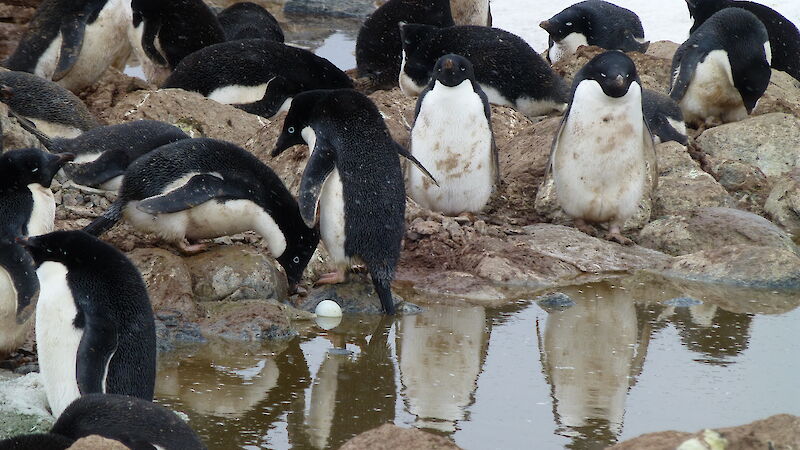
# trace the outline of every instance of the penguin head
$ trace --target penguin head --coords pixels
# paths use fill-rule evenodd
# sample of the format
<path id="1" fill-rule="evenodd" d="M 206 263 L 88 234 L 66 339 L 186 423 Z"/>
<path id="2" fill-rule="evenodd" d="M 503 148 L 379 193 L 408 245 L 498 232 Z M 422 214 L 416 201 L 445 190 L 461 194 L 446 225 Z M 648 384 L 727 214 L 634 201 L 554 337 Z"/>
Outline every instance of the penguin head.
<path id="1" fill-rule="evenodd" d="M 575 86 L 585 80 L 592 80 L 598 83 L 607 96 L 615 98 L 619 98 L 626 95 L 630 86 L 634 82 L 639 82 L 637 71 L 634 62 L 626 55 L 620 51 L 612 50 L 614 51 L 608 51 L 596 56 L 585 65 L 578 73 L 575 78 Z"/>
<path id="2" fill-rule="evenodd" d="M 574 5 L 565 9 L 551 18 L 540 23 L 539 26 L 547 32 L 552 40 L 557 42 L 562 40 L 572 33 L 586 34 L 586 14 Z"/>
<path id="3" fill-rule="evenodd" d="M 72 231 L 57 231 L 42 235 L 25 238 L 17 238 L 17 242 L 27 249 L 38 267 L 45 262 L 50 261 L 61 263 L 68 267 L 85 265 L 98 258 L 98 250 L 103 251 L 122 254 L 114 248 L 95 237 L 81 230 Z"/>
<path id="4" fill-rule="evenodd" d="M 0 186 L 16 189 L 35 183 L 45 187 L 49 187 L 54 176 L 63 165 L 75 158 L 75 154 L 63 153 L 56 155 L 37 149 L 30 148 L 9 151 L 0 156 Z"/>
<path id="5" fill-rule="evenodd" d="M 455 54 L 449 54 L 439 58 L 434 68 L 433 75 L 434 79 L 445 86 L 452 87 L 458 86 L 466 80 L 474 80 L 474 70 L 470 61 L 462 56 Z"/>
<path id="6" fill-rule="evenodd" d="M 435 62 L 440 55 L 431 53 L 433 46 L 422 44 L 432 41 L 438 32 L 438 28 L 430 25 L 418 24 L 408 24 L 401 22 L 399 23 L 402 45 L 402 49 L 405 54 L 405 63 L 403 67 L 403 72 L 416 83 L 421 86 L 427 85 L 432 75 L 431 70 Z"/>
<path id="7" fill-rule="evenodd" d="M 294 293 L 297 285 L 302 279 L 304 271 L 318 246 L 320 238 L 318 226 L 310 229 L 303 224 L 299 224 L 294 231 L 295 236 L 290 237 L 290 242 L 283 254 L 276 259 L 283 268 L 286 274 L 290 292 Z"/>
<path id="8" fill-rule="evenodd" d="M 734 68 L 733 78 L 735 87 L 739 91 L 748 114 L 750 114 L 766 90 L 769 84 L 771 76 L 771 68 L 765 57 L 761 59 L 752 58 L 749 64 L 743 65 L 742 69 Z"/>
<path id="9" fill-rule="evenodd" d="M 294 97 L 284 120 L 282 131 L 277 140 L 276 145 L 271 154 L 274 158 L 284 151 L 292 146 L 306 143 L 302 135 L 302 131 L 310 125 L 316 104 L 325 94 L 325 90 L 314 90 L 303 92 Z"/>
<path id="10" fill-rule="evenodd" d="M 687 6 L 690 16 L 694 19 L 694 23 L 690 29 L 690 33 L 692 33 L 709 18 L 717 12 L 728 7 L 733 6 L 731 0 L 686 0 Z"/>

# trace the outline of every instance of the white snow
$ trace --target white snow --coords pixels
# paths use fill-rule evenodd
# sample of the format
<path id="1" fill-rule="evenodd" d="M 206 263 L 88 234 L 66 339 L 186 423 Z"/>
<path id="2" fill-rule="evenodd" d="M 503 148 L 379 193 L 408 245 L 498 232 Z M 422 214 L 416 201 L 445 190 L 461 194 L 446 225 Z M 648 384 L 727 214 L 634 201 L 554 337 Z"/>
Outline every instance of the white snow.
<path id="1" fill-rule="evenodd" d="M 522 36 L 539 54 L 547 48 L 547 33 L 537 25 L 578 1 L 526 0 L 491 0 L 491 10 L 493 18 L 493 26 Z M 614 0 L 613 3 L 633 11 L 639 16 L 643 24 L 646 39 L 651 41 L 666 40 L 681 43 L 687 38 L 692 22 L 684 0 Z M 757 1 L 774 9 L 796 24 L 800 24 L 800 0 L 758 0 Z"/>
<path id="2" fill-rule="evenodd" d="M 30 373 L 24 376 L 12 378 L 0 378 L 0 411 L 9 413 L 30 415 L 40 417 L 49 421 L 54 420 L 47 408 L 47 400 L 40 374 L 38 373 Z"/>

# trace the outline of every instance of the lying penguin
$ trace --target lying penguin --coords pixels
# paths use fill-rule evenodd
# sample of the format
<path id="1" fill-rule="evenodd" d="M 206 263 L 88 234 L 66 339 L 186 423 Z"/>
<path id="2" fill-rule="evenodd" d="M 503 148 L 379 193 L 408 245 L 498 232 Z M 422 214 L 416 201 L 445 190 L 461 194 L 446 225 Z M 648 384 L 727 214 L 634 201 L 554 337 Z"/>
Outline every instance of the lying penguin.
<path id="1" fill-rule="evenodd" d="M 129 448 L 155 448 L 167 450 L 205 450 L 206 448 L 196 433 L 174 412 L 160 405 L 131 396 L 110 394 L 87 394 L 78 398 L 70 404 L 58 418 L 48 433 L 20 435 L 0 442 L 0 448 L 20 450 L 61 450 L 69 448 L 76 440 L 92 435 L 96 435 L 119 442 Z"/>
<path id="2" fill-rule="evenodd" d="M 10 237 L 0 237 L 0 359 L 17 350 L 24 342 L 33 324 L 33 314 L 39 290 L 39 284 L 34 263 L 27 251 Z"/>
<path id="3" fill-rule="evenodd" d="M 553 142 L 546 178 L 552 175 L 559 202 L 565 213 L 574 219 L 577 228 L 589 234 L 594 234 L 588 223 L 609 223 L 609 231 L 606 238 L 627 245 L 633 242 L 621 234 L 621 227 L 627 219 L 634 215 L 643 196 L 648 195 L 657 182 L 655 149 L 653 139 L 643 114 L 641 87 L 634 62 L 621 51 L 609 51 L 596 56 L 577 73 L 573 85 L 573 98 Z"/>
<path id="4" fill-rule="evenodd" d="M 36 264 L 41 291 L 36 309 L 36 342 L 41 375 L 50 408 L 55 417 L 59 417 L 66 407 L 81 395 L 92 393 L 109 393 L 129 395 L 152 401 L 156 369 L 156 344 L 154 318 L 146 288 L 137 268 L 117 249 L 82 231 L 57 231 L 45 235 L 19 240 L 27 248 Z"/>
<path id="5" fill-rule="evenodd" d="M 48 0 L 41 3 L 13 54 L 6 61 L 5 66 L 10 70 L 28 72 L 54 82 L 71 91 L 77 92 L 91 85 L 98 80 L 105 70 L 116 62 L 125 60 L 130 52 L 130 46 L 126 39 L 119 39 L 126 34 L 130 12 L 130 0 Z"/>
<path id="6" fill-rule="evenodd" d="M 466 58 L 451 54 L 440 57 L 433 71 L 434 76 L 417 101 L 414 125 L 411 132 L 411 153 L 426 167 L 432 167 L 433 175 L 439 183 L 438 187 L 420 171 L 413 170 L 408 174 L 409 194 L 420 206 L 449 215 L 480 212 L 487 203 L 499 176 L 497 151 L 491 125 L 491 110 L 486 96 L 476 81 L 472 65 Z"/>
<path id="7" fill-rule="evenodd" d="M 245 39 L 264 39 L 271 40 L 282 43 L 284 42 L 284 34 L 277 20 L 265 9 L 259 5 L 251 2 L 240 2 L 232 5 L 220 12 L 217 17 L 224 32 L 227 41 L 231 41 Z"/>
<path id="8" fill-rule="evenodd" d="M 569 6 L 551 18 L 540 23 L 540 27 L 549 33 L 547 55 L 550 62 L 554 64 L 566 56 L 573 54 L 581 45 L 593 45 L 609 50 L 635 51 L 644 53 L 649 46 L 649 41 L 645 41 L 642 24 L 638 16 L 632 11 L 602 0 L 587 0 Z"/>
<path id="9" fill-rule="evenodd" d="M 520 37 L 500 29 L 476 26 L 458 26 L 443 28 L 417 24 L 400 24 L 403 51 L 399 84 L 405 95 L 416 96 L 427 86 L 438 58 L 442 55 L 451 53 L 460 55 L 470 60 L 474 67 L 476 79 L 491 103 L 513 107 L 529 117 L 544 115 L 552 112 L 563 111 L 569 98 L 569 91 L 565 83 L 539 55 Z"/>
<path id="10" fill-rule="evenodd" d="M 195 253 L 204 249 L 205 244 L 189 244 L 190 241 L 220 237 L 254 230 L 265 239 L 271 253 L 284 269 L 292 289 L 301 280 L 303 272 L 320 241 L 317 230 L 304 224 L 294 198 L 274 172 L 250 153 L 231 143 L 205 138 L 195 139 L 184 139 L 161 147 L 136 160 L 126 171 L 118 198 L 106 212 L 86 227 L 85 231 L 98 236 L 109 229 L 124 216 L 137 229 L 153 233 L 176 245 L 185 253 Z"/>
<path id="11" fill-rule="evenodd" d="M 770 63 L 771 49 L 766 28 L 756 16 L 745 10 L 737 8 L 726 8 L 716 13 L 702 24 L 678 49 L 673 57 L 670 96 L 680 105 L 687 123 L 698 125 L 714 123 L 718 120 L 724 123 L 739 121 L 747 117 L 768 87 L 771 75 Z"/>
<path id="12" fill-rule="evenodd" d="M 283 128 L 271 155 L 276 156 L 290 147 L 299 144 L 307 144 L 311 151 L 301 182 L 298 202 L 302 218 L 309 227 L 314 226 L 319 218 L 321 237 L 336 269 L 318 280 L 318 284 L 340 283 L 346 280 L 346 271 L 354 261 L 361 261 L 366 265 L 385 314 L 394 314 L 395 310 L 391 287 L 404 233 L 405 189 L 398 154 L 405 156 L 424 170 L 417 160 L 393 140 L 378 109 L 370 99 L 353 89 L 307 91 L 295 97 L 284 121 Z"/>

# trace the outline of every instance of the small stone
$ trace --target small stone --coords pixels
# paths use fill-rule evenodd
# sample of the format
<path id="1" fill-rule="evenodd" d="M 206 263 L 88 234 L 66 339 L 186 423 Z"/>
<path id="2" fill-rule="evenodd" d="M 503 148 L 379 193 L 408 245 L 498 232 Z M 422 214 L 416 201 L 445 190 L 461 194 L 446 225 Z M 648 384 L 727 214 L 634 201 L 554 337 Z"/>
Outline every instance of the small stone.
<path id="1" fill-rule="evenodd" d="M 699 300 L 689 297 L 678 297 L 667 300 L 661 303 L 667 306 L 680 307 L 686 307 L 695 306 L 703 304 L 703 302 Z"/>
<path id="2" fill-rule="evenodd" d="M 551 293 L 540 296 L 535 299 L 536 303 L 543 309 L 549 312 L 562 311 L 574 306 L 576 303 L 572 298 L 565 294 L 560 292 Z"/>

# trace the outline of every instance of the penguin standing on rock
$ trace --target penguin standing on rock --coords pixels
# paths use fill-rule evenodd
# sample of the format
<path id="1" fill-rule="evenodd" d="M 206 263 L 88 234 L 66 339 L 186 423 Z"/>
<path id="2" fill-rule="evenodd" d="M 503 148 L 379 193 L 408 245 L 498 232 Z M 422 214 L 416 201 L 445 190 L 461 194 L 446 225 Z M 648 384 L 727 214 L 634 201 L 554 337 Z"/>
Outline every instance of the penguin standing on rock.
<path id="1" fill-rule="evenodd" d="M 295 287 L 319 242 L 318 230 L 304 224 L 294 198 L 274 172 L 250 153 L 231 143 L 206 138 L 181 140 L 161 147 L 136 160 L 126 171 L 118 198 L 106 212 L 86 227 L 85 231 L 95 235 L 105 232 L 124 216 L 136 229 L 154 233 L 177 246 L 185 253 L 197 253 L 205 248 L 205 244 L 190 244 L 190 241 L 220 237 L 254 230 L 265 239 L 271 253 L 284 269 L 291 288 Z"/>
<path id="2" fill-rule="evenodd" d="M 77 92 L 93 84 L 109 66 L 127 57 L 130 51 L 130 46 L 126 39 L 119 38 L 127 33 L 130 10 L 130 0 L 46 0 L 41 3 L 14 53 L 6 61 L 5 66 L 11 70 L 28 72 L 58 83 L 69 91 Z"/>
<path id="3" fill-rule="evenodd" d="M 424 166 L 432 168 L 434 177 L 440 182 L 438 188 L 422 173 L 414 170 L 409 173 L 409 194 L 419 204 L 429 209 L 451 215 L 479 212 L 486 205 L 498 180 L 498 157 L 491 126 L 491 110 L 486 96 L 476 81 L 472 65 L 467 59 L 451 53 L 440 58 L 433 71 L 434 76 L 426 89 L 420 96 L 417 102 L 414 126 L 411 132 L 411 152 Z"/>
<path id="4" fill-rule="evenodd" d="M 27 251 L 10 237 L 0 237 L 0 359 L 18 349 L 24 342 L 33 323 L 33 314 L 39 290 L 39 285 L 34 263 Z"/>
<path id="5" fill-rule="evenodd" d="M 653 139 L 643 115 L 641 87 L 633 61 L 621 51 L 609 51 L 596 56 L 577 73 L 573 85 L 573 98 L 554 140 L 546 177 L 552 176 L 559 202 L 565 213 L 574 219 L 577 229 L 593 235 L 593 230 L 587 223 L 609 223 L 608 239 L 627 245 L 633 242 L 621 234 L 621 227 L 627 219 L 634 215 L 643 196 L 649 194 L 648 184 L 654 188 L 657 176 L 655 150 Z"/>
<path id="6" fill-rule="evenodd" d="M 44 235 L 21 240 L 22 245 L 27 248 L 38 267 L 37 272 L 41 289 L 36 311 L 36 337 L 40 369 L 49 405 L 54 416 L 58 417 L 67 406 L 80 396 L 91 393 L 112 393 L 129 395 L 152 401 L 156 368 L 156 347 L 154 317 L 145 285 L 136 267 L 119 250 L 81 231 L 58 231 Z"/>
<path id="7" fill-rule="evenodd" d="M 626 52 L 635 51 L 644 53 L 649 46 L 649 41 L 645 41 L 643 28 L 639 17 L 632 11 L 618 6 L 603 0 L 587 0 L 572 5 L 549 19 L 540 23 L 540 27 L 549 33 L 547 57 L 551 63 L 555 63 L 564 57 L 572 54 L 582 45 L 594 45 L 609 50 L 620 50 Z"/>
<path id="8" fill-rule="evenodd" d="M 315 224 L 319 213 L 320 230 L 323 241 L 337 270 L 322 277 L 317 284 L 331 284 L 345 281 L 346 271 L 355 260 L 361 260 L 368 269 L 385 313 L 394 315 L 395 309 L 391 288 L 404 231 L 405 189 L 398 154 L 405 156 L 422 167 L 407 151 L 392 139 L 379 111 L 369 98 L 352 89 L 304 92 L 294 98 L 272 155 L 276 156 L 293 145 L 307 144 L 311 151 L 300 185 L 299 201 L 302 218 L 309 227 Z"/>
<path id="9" fill-rule="evenodd" d="M 678 49 L 673 58 L 670 97 L 680 105 L 687 123 L 698 125 L 709 124 L 719 120 L 725 123 L 738 121 L 747 117 L 768 87 L 771 76 L 770 62 L 771 54 L 769 39 L 765 26 L 754 14 L 739 8 L 727 8 L 718 12 L 702 24 Z"/>

